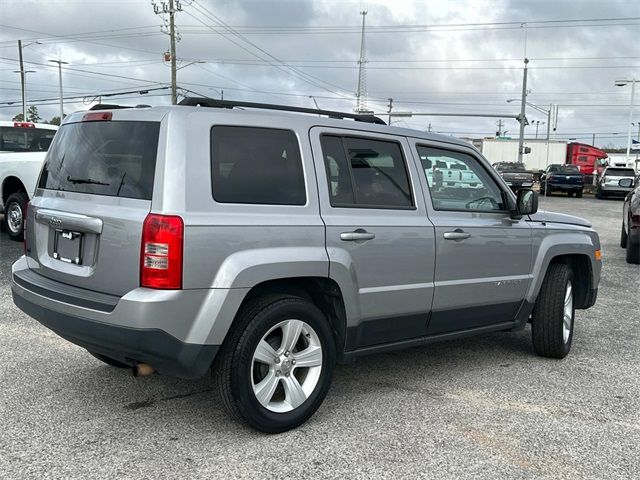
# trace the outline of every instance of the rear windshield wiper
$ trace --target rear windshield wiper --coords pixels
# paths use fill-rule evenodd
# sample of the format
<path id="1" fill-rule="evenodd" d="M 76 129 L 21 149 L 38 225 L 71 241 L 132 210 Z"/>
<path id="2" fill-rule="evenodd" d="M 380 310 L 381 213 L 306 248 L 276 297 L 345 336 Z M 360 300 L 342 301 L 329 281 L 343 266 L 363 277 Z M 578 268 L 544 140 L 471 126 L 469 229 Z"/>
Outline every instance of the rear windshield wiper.
<path id="1" fill-rule="evenodd" d="M 81 178 L 77 177 L 67 176 L 67 181 L 68 181 L 74 184 L 90 184 L 107 186 L 111 184 L 99 181 L 89 178 Z"/>

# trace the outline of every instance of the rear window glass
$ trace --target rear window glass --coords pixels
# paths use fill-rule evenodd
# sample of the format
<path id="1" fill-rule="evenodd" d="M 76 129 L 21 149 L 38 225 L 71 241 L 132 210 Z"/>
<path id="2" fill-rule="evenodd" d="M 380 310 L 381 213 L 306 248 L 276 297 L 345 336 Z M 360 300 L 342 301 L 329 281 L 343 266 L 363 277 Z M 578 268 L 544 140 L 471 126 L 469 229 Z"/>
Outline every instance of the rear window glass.
<path id="1" fill-rule="evenodd" d="M 628 176 L 633 177 L 634 175 L 634 171 L 633 169 L 621 168 L 608 168 L 606 171 L 606 175 L 611 176 Z"/>
<path id="2" fill-rule="evenodd" d="M 306 196 L 302 163 L 298 141 L 294 133 L 288 130 L 252 127 L 214 126 L 211 131 L 212 192 L 215 201 L 223 203 L 290 205 L 305 205 Z"/>
<path id="3" fill-rule="evenodd" d="M 14 127 L 0 127 L 0 151 L 23 152 L 46 152 L 48 149 L 57 130 L 32 128 Z"/>
<path id="4" fill-rule="evenodd" d="M 75 123 L 64 125 L 60 128 L 48 154 L 39 182 L 39 188 L 110 196 L 151 200 L 155 170 L 160 122 L 119 121 L 100 121 Z"/>
<path id="5" fill-rule="evenodd" d="M 565 165 L 559 168 L 561 172 L 570 173 L 578 173 L 580 172 L 577 166 L 573 165 Z"/>
<path id="6" fill-rule="evenodd" d="M 497 164 L 497 170 L 500 171 L 522 171 L 522 172 L 526 171 L 526 168 L 524 164 L 520 163 L 501 163 Z"/>

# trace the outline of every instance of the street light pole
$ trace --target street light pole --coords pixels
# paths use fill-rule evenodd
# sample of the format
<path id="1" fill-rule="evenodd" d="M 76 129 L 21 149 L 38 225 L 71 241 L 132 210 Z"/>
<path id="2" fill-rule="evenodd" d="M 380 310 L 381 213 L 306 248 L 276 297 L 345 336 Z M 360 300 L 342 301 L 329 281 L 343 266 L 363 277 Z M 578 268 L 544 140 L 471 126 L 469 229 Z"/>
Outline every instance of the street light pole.
<path id="1" fill-rule="evenodd" d="M 64 117 L 63 91 L 62 82 L 62 71 L 61 64 L 68 64 L 68 62 L 61 61 L 60 59 L 56 60 L 51 60 L 50 58 L 49 62 L 57 63 L 59 72 L 59 93 L 60 101 L 59 99 L 60 113 L 60 123 L 61 125 Z"/>
<path id="2" fill-rule="evenodd" d="M 526 105 L 527 73 L 527 66 L 529 61 L 526 57 L 524 60 L 523 79 L 522 87 L 521 104 L 521 109 L 519 119 L 520 124 L 519 135 L 518 163 L 523 163 L 524 137 L 524 132 L 526 117 Z"/>
<path id="3" fill-rule="evenodd" d="M 629 113 L 629 118 L 628 133 L 626 155 L 627 161 L 631 160 L 630 159 L 631 141 L 631 136 L 633 121 L 634 95 L 635 97 L 635 85 L 637 81 L 635 78 L 630 79 L 619 79 L 615 81 L 615 86 L 624 86 L 631 83 L 631 95 Z"/>
<path id="4" fill-rule="evenodd" d="M 26 106 L 25 85 L 26 79 L 26 75 L 24 69 L 22 49 L 22 44 L 21 40 L 18 40 L 19 60 L 19 64 L 20 68 L 19 72 L 21 76 L 21 91 L 22 97 L 23 117 L 23 121 L 27 122 L 26 121 L 27 110 Z"/>
<path id="5" fill-rule="evenodd" d="M 26 81 L 26 77 L 28 73 L 36 73 L 36 70 L 17 70 L 13 73 L 21 73 L 22 92 L 23 114 L 23 121 L 27 122 L 27 100 Z"/>

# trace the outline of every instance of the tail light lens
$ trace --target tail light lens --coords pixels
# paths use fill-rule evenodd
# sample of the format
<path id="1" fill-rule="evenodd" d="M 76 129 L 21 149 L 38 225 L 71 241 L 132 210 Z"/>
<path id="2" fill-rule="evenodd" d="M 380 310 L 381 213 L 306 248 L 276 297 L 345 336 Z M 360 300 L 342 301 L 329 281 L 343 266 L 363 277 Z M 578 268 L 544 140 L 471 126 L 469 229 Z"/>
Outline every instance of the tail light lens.
<path id="1" fill-rule="evenodd" d="M 142 236 L 140 275 L 140 286 L 157 289 L 182 289 L 183 253 L 184 225 L 182 218 L 178 216 L 172 216 L 149 214 L 144 221 Z"/>

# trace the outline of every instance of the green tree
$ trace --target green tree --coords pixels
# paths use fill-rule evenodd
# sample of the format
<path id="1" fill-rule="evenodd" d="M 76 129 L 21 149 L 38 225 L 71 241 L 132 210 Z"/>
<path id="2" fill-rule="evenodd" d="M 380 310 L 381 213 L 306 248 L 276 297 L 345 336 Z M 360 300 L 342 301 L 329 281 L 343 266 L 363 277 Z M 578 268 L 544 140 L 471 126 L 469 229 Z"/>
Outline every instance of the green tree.
<path id="1" fill-rule="evenodd" d="M 36 123 L 41 121 L 42 119 L 39 114 L 36 106 L 29 106 L 27 112 L 27 121 Z M 12 121 L 20 122 L 23 121 L 23 114 L 19 113 L 13 117 Z"/>
<path id="2" fill-rule="evenodd" d="M 58 116 L 54 116 L 51 120 L 46 123 L 59 126 L 61 122 L 60 121 L 60 117 Z"/>

